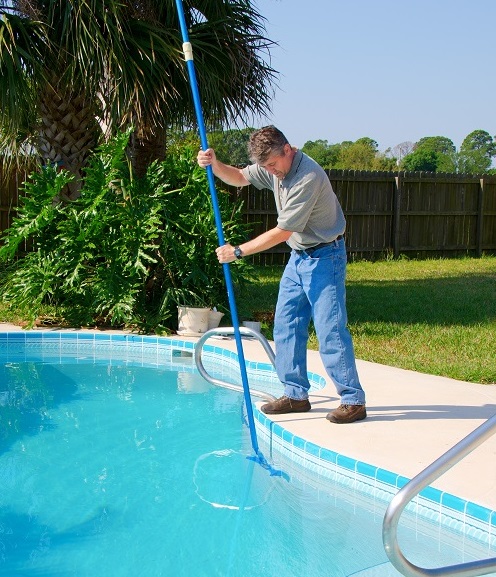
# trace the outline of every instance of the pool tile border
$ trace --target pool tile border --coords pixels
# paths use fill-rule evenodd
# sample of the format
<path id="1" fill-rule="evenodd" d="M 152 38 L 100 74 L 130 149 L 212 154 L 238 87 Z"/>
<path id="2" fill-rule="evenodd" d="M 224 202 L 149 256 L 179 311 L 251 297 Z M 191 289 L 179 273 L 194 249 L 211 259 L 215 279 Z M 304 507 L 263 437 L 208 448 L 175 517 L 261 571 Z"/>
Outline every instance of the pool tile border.
<path id="1" fill-rule="evenodd" d="M 277 453 L 301 466 L 305 470 L 312 471 L 324 478 L 333 480 L 379 499 L 389 502 L 396 492 L 408 482 L 408 478 L 322 447 L 291 433 L 254 408 L 254 416 L 259 437 L 274 457 Z M 49 330 L 0 332 L 0 350 L 5 346 L 8 352 L 16 353 L 28 349 L 31 357 L 33 350 L 41 346 L 60 350 L 63 341 L 65 350 L 70 350 L 73 343 L 78 352 L 85 352 L 98 346 L 99 350 L 106 350 L 102 345 L 108 344 L 109 351 L 122 353 L 132 347 L 135 360 L 138 345 L 144 361 L 148 364 L 153 355 L 158 363 L 168 358 L 172 363 L 186 353 L 185 358 L 189 361 L 185 368 L 195 371 L 192 361 L 196 342 L 167 337 L 68 330 L 57 331 Z M 496 546 L 496 511 L 428 486 L 405 508 L 416 514 L 487 544 L 490 548 Z M 231 369 L 239 367 L 237 354 L 218 345 L 205 344 L 203 348 L 205 359 L 215 362 L 220 357 Z M 248 373 L 273 377 L 275 372 L 269 363 L 246 361 Z M 309 372 L 310 383 L 318 390 L 325 385 L 325 377 Z"/>

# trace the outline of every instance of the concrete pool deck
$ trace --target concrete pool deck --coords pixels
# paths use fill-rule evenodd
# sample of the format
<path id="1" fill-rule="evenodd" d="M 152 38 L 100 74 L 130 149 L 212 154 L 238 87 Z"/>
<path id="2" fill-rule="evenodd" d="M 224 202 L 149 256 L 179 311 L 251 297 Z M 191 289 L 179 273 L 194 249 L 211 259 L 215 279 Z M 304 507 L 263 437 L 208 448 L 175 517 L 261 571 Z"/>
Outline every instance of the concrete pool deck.
<path id="1" fill-rule="evenodd" d="M 463 438 L 496 413 L 496 385 L 475 384 L 357 360 L 359 375 L 367 397 L 367 420 L 345 425 L 335 425 L 326 420 L 326 414 L 340 404 L 333 384 L 329 382 L 317 351 L 308 351 L 308 370 L 325 377 L 328 385 L 310 395 L 312 409 L 309 413 L 268 416 L 293 434 L 348 457 L 411 478 L 419 473 Z M 436 488 L 496 511 L 496 433 L 431 485 Z M 245 360 L 267 362 L 267 355 L 258 341 L 251 339 L 242 339 Z M 236 351 L 235 339 L 216 341 L 214 345 Z M 258 407 L 264 403 L 256 401 Z"/>
<path id="2" fill-rule="evenodd" d="M 325 420 L 326 414 L 340 404 L 335 389 L 327 377 L 318 353 L 308 350 L 308 370 L 326 378 L 328 385 L 310 395 L 312 409 L 309 413 L 273 416 L 269 417 L 295 435 L 353 459 L 411 478 L 415 476 L 467 435 L 496 413 L 496 385 L 482 385 L 434 376 L 358 360 L 358 371 L 367 396 L 367 420 L 345 425 L 334 425 Z M 431 485 L 435 488 L 496 511 L 496 433 Z M 243 349 L 246 360 L 268 363 L 267 355 L 257 340 L 243 339 Z M 236 342 L 232 339 L 215 340 L 215 346 L 236 351 Z M 0 322 L 0 332 L 21 331 L 20 327 Z M 188 341 L 196 342 L 196 338 L 176 337 Z M 257 407 L 263 403 L 256 401 Z"/>

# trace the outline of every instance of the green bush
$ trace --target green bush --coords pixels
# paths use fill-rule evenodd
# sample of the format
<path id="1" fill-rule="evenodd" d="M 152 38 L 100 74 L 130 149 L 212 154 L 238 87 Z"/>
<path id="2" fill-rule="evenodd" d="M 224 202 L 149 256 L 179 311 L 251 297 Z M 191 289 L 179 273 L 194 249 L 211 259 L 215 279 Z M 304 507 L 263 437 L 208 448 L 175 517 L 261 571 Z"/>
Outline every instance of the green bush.
<path id="1" fill-rule="evenodd" d="M 1 286 L 4 301 L 20 312 L 31 326 L 47 304 L 52 306 L 57 318 L 70 326 L 107 325 L 134 328 L 144 332 L 174 330 L 177 325 L 177 305 L 216 306 L 221 310 L 227 311 L 227 296 L 222 268 L 214 254 L 218 242 L 206 174 L 193 159 L 193 152 L 187 149 L 171 154 L 164 162 L 152 164 L 145 178 L 134 179 L 125 153 L 129 132 L 103 146 L 94 157 L 86 172 L 80 198 L 75 201 L 61 202 L 64 188 L 72 177 L 66 172 L 51 168 L 32 174 L 24 186 L 24 195 L 18 215 L 1 240 L 0 260 L 9 264 Z M 225 237 L 234 243 L 244 241 L 247 231 L 241 220 L 241 204 L 233 204 L 227 193 L 218 192 Z M 232 269 L 233 280 L 240 285 L 246 280 L 249 269 L 247 263 L 239 262 Z M 21 255 L 20 248 L 31 247 Z"/>

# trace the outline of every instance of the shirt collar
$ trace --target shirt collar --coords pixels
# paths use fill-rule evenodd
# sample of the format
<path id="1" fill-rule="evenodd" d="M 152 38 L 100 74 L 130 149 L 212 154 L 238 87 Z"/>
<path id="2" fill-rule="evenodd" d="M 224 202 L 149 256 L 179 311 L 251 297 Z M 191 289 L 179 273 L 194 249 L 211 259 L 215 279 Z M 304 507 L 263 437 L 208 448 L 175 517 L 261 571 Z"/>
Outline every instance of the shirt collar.
<path id="1" fill-rule="evenodd" d="M 290 170 L 287 174 L 283 180 L 285 180 L 292 177 L 297 173 L 303 157 L 303 153 L 299 150 L 297 150 L 294 155 Z"/>

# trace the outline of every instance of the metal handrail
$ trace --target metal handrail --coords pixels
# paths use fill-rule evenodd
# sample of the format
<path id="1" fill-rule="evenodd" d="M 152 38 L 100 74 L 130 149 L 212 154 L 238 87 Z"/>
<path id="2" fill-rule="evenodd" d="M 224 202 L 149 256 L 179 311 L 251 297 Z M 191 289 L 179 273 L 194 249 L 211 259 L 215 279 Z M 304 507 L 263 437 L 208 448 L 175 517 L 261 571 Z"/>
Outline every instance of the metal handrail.
<path id="1" fill-rule="evenodd" d="M 209 330 L 203 334 L 197 343 L 195 349 L 195 362 L 199 372 L 206 380 L 212 384 L 240 392 L 243 392 L 243 387 L 212 377 L 206 370 L 203 364 L 201 356 L 204 343 L 211 337 L 217 335 L 231 335 L 235 332 L 233 327 L 218 327 Z M 247 327 L 239 327 L 240 334 L 257 338 L 267 353 L 272 364 L 275 366 L 275 355 L 267 339 L 261 334 Z M 250 393 L 254 396 L 270 401 L 274 401 L 276 397 L 268 393 L 250 388 Z"/>
<path id="2" fill-rule="evenodd" d="M 395 568 L 407 577 L 436 576 L 474 577 L 496 571 L 496 557 L 433 569 L 421 568 L 408 561 L 402 553 L 398 543 L 397 534 L 397 528 L 400 516 L 410 501 L 422 490 L 461 460 L 496 432 L 496 415 L 494 415 L 449 450 L 406 484 L 394 497 L 387 508 L 383 522 L 383 542 L 386 553 Z"/>

